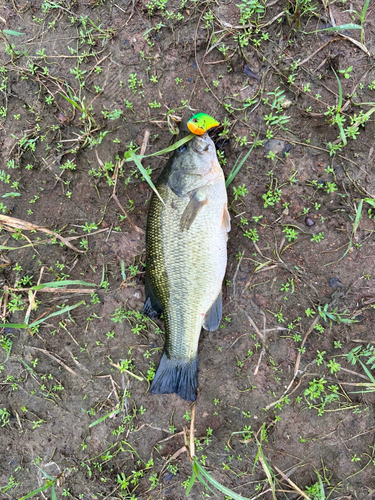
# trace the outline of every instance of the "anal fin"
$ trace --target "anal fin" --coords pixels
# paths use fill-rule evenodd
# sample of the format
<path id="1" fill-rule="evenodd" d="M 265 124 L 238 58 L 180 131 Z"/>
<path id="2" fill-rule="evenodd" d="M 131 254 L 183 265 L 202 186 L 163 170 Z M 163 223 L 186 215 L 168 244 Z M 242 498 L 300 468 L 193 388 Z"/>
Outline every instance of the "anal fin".
<path id="1" fill-rule="evenodd" d="M 142 312 L 145 316 L 146 315 L 152 319 L 159 317 L 163 313 L 163 309 L 156 296 L 151 286 L 151 285 L 148 277 L 146 273 L 145 288 L 145 293 L 146 297 L 144 306 Z"/>
<path id="2" fill-rule="evenodd" d="M 220 324 L 221 319 L 222 315 L 222 292 L 221 290 L 217 298 L 214 302 L 209 310 L 206 314 L 204 321 L 203 328 L 208 331 L 213 331 L 217 330 Z"/>

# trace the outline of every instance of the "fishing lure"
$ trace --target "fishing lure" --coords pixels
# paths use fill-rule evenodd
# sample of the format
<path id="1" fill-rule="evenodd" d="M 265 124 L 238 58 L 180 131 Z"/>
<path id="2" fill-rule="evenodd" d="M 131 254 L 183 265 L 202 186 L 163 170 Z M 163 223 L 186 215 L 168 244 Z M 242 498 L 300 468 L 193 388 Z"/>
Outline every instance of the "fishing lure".
<path id="1" fill-rule="evenodd" d="M 188 120 L 187 126 L 190 131 L 194 134 L 198 135 L 202 135 L 212 128 L 219 125 L 219 122 L 212 117 L 204 113 L 197 113 Z"/>

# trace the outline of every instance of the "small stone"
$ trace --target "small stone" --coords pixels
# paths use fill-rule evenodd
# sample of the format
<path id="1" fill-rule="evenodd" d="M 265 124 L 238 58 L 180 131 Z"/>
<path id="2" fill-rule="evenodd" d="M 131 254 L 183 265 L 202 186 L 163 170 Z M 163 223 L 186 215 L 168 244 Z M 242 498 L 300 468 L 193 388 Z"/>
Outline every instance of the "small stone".
<path id="1" fill-rule="evenodd" d="M 170 472 L 168 470 L 164 476 L 164 480 L 167 482 L 171 481 L 171 479 L 175 476 Z"/>
<path id="2" fill-rule="evenodd" d="M 275 139 L 271 139 L 265 144 L 265 148 L 267 152 L 271 151 L 277 154 L 283 153 L 282 152 L 283 150 L 286 145 L 286 142 L 282 140 Z"/>
<path id="3" fill-rule="evenodd" d="M 329 286 L 334 289 L 346 288 L 345 287 L 345 286 L 340 280 L 338 277 L 334 277 L 329 279 Z"/>
<path id="4" fill-rule="evenodd" d="M 282 101 L 281 105 L 283 109 L 287 109 L 292 105 L 292 101 L 288 99 L 286 99 Z"/>

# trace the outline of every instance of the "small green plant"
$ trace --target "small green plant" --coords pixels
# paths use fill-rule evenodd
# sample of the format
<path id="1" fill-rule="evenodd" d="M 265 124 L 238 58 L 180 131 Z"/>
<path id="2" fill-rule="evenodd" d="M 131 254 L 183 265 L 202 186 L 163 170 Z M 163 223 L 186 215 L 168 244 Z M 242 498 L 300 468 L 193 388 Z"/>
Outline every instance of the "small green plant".
<path id="1" fill-rule="evenodd" d="M 247 193 L 248 195 L 248 191 L 244 184 L 241 186 L 236 187 L 238 188 L 233 187 L 234 195 L 234 200 L 237 200 L 240 196 L 244 198 Z"/>
<path id="2" fill-rule="evenodd" d="M 317 366 L 319 366 L 323 363 L 324 359 L 324 354 L 326 354 L 326 351 L 324 351 L 320 352 L 319 350 L 317 351 L 316 362 Z"/>
<path id="3" fill-rule="evenodd" d="M 324 232 L 321 232 L 318 234 L 313 235 L 310 241 L 319 242 L 323 240 L 324 238 Z"/>
<path id="4" fill-rule="evenodd" d="M 102 109 L 102 114 L 105 119 L 111 120 L 113 121 L 119 118 L 123 115 L 123 111 L 121 110 L 115 109 L 110 111 L 106 109 L 104 109 L 103 111 Z"/>
<path id="5" fill-rule="evenodd" d="M 325 387 L 324 387 L 327 382 L 324 378 L 320 378 L 318 381 L 318 379 L 314 379 L 313 381 L 309 383 L 309 387 L 304 391 L 304 395 L 310 399 L 311 400 L 313 400 L 319 398 L 325 391 Z"/>
<path id="6" fill-rule="evenodd" d="M 346 309 L 343 313 L 338 313 L 337 308 L 330 312 L 328 311 L 329 305 L 325 303 L 324 307 L 318 306 L 318 312 L 325 322 L 330 322 L 330 325 L 332 325 L 332 321 L 338 323 L 351 324 L 356 322 L 355 318 L 350 316 Z"/>
<path id="7" fill-rule="evenodd" d="M 337 187 L 335 183 L 331 182 L 327 182 L 326 189 L 325 189 L 327 193 L 332 193 L 336 191 L 337 191 Z"/>
<path id="8" fill-rule="evenodd" d="M 46 484 L 41 487 L 31 492 L 19 499 L 20 500 L 25 500 L 32 497 L 37 495 L 37 494 L 47 490 L 51 488 L 51 496 L 52 500 L 54 500 L 57 498 L 55 489 L 55 485 L 59 477 L 54 478 L 46 474 L 36 463 L 36 464 L 40 471 L 46 479 Z"/>
<path id="9" fill-rule="evenodd" d="M 1 409 L 0 407 L 0 425 L 1 427 L 5 427 L 9 422 L 10 413 L 5 408 Z"/>
<path id="10" fill-rule="evenodd" d="M 309 317 L 313 317 L 315 315 L 315 311 L 313 309 L 309 308 L 308 307 L 305 311 L 306 316 Z"/>
<path id="11" fill-rule="evenodd" d="M 248 238 L 252 241 L 255 242 L 259 241 L 259 236 L 256 228 L 252 229 L 251 229 L 244 231 L 244 236 Z"/>
<path id="12" fill-rule="evenodd" d="M 317 482 L 310 486 L 306 486 L 305 490 L 310 500 L 325 500 L 324 488 L 322 482 L 321 480 L 321 482 Z"/>
<path id="13" fill-rule="evenodd" d="M 4 350 L 6 354 L 6 357 L 5 362 L 8 360 L 11 352 L 12 346 L 13 344 L 11 339 L 9 336 L 5 335 L 0 337 L 0 345 Z"/>
<path id="14" fill-rule="evenodd" d="M 275 204 L 280 202 L 282 192 L 280 188 L 279 190 L 276 185 L 272 186 L 272 183 L 269 189 L 266 193 L 262 195 L 263 201 L 264 199 L 264 208 L 266 208 L 269 206 L 274 206 Z"/>
<path id="15" fill-rule="evenodd" d="M 161 107 L 161 103 L 156 101 L 156 99 L 153 101 L 155 102 L 149 103 L 150 108 L 155 109 L 155 108 L 159 108 Z"/>
<path id="16" fill-rule="evenodd" d="M 281 305 L 279 312 L 275 313 L 273 313 L 274 317 L 277 319 L 278 323 L 284 323 L 285 321 L 284 317 L 283 316 L 282 307 Z"/>
<path id="17" fill-rule="evenodd" d="M 129 77 L 128 82 L 129 87 L 132 91 L 132 92 L 136 94 L 139 88 L 143 88 L 143 80 L 141 79 L 137 79 L 137 75 L 136 73 L 132 73 Z"/>
<path id="18" fill-rule="evenodd" d="M 339 73 L 343 74 L 345 78 L 345 79 L 349 79 L 351 75 L 350 74 L 353 69 L 353 66 L 351 66 L 347 69 L 341 70 L 339 70 Z"/>
<path id="19" fill-rule="evenodd" d="M 285 234 L 285 238 L 290 242 L 294 240 L 297 240 L 298 235 L 298 231 L 294 228 L 289 226 L 284 228 L 283 233 Z"/>
<path id="20" fill-rule="evenodd" d="M 257 18 L 261 17 L 265 10 L 264 5 L 260 1 L 256 0 L 241 0 L 241 4 L 236 4 L 240 11 L 240 19 L 239 23 L 242 25 L 248 24 L 253 16 Z"/>
<path id="21" fill-rule="evenodd" d="M 346 356 L 348 362 L 354 365 L 359 361 L 362 365 L 361 358 L 365 360 L 365 365 L 370 365 L 370 369 L 373 370 L 375 369 L 375 346 L 369 344 L 365 347 L 361 345 L 353 348 Z"/>
<path id="22" fill-rule="evenodd" d="M 328 362 L 327 366 L 330 370 L 331 374 L 335 374 L 340 371 L 341 365 L 333 358 Z"/>

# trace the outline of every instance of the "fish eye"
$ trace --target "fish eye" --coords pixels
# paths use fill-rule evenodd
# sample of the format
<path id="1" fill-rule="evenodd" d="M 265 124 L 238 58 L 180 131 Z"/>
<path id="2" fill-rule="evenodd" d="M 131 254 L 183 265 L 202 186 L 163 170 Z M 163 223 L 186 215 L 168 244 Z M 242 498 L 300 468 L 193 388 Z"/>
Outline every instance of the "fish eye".
<path id="1" fill-rule="evenodd" d="M 188 145 L 184 144 L 177 149 L 178 153 L 182 153 L 186 151 L 187 150 L 187 146 Z"/>
<path id="2" fill-rule="evenodd" d="M 199 121 L 195 118 L 194 117 L 192 121 L 195 123 L 196 123 Z"/>

